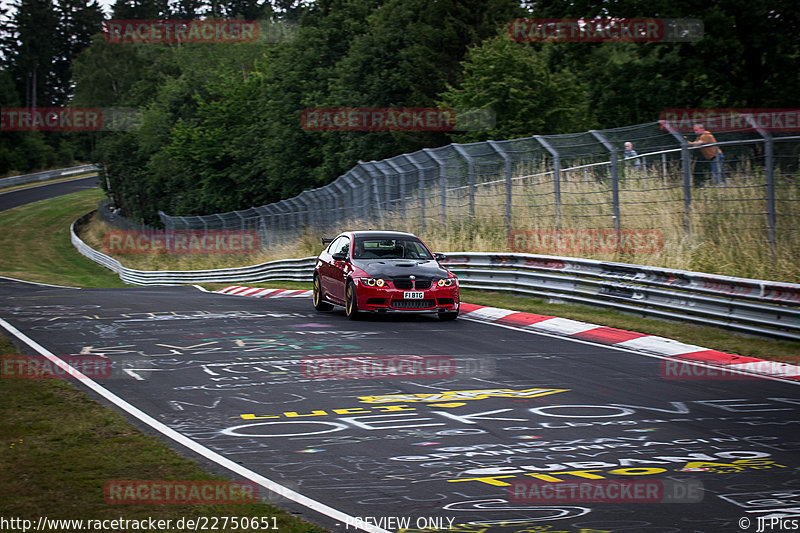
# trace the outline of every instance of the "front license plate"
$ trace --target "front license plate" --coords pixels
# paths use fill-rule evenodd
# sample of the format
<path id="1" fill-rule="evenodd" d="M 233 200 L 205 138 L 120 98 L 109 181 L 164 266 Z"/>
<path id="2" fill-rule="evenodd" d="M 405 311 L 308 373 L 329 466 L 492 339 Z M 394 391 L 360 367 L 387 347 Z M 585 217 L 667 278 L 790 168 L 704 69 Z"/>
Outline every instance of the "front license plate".
<path id="1" fill-rule="evenodd" d="M 404 291 L 403 296 L 404 299 L 424 299 L 424 292 L 418 291 Z"/>

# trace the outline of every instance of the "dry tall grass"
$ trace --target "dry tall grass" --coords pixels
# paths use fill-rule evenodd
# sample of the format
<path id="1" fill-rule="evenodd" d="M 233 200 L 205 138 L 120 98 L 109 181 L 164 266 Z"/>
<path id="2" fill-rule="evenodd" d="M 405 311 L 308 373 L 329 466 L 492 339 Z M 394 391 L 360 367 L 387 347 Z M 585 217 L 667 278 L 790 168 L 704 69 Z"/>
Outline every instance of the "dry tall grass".
<path id="1" fill-rule="evenodd" d="M 728 171 L 728 185 L 692 187 L 691 209 L 686 217 L 679 169 L 671 168 L 665 176 L 651 170 L 646 177 L 638 170 L 626 168 L 619 181 L 620 227 L 624 230 L 660 230 L 664 238 L 663 250 L 650 253 L 623 251 L 581 250 L 579 254 L 539 248 L 536 252 L 698 271 L 735 276 L 800 283 L 800 179 L 783 177 L 777 184 L 777 244 L 772 251 L 768 238 L 766 212 L 766 189 L 763 174 L 745 165 Z M 404 213 L 394 204 L 392 210 L 374 211 L 374 220 L 367 221 L 353 217 L 323 231 L 306 227 L 269 249 L 249 256 L 223 255 L 196 256 L 156 255 L 116 256 L 128 267 L 148 270 L 186 270 L 243 266 L 277 259 L 312 256 L 321 251 L 320 235 L 334 236 L 339 230 L 377 228 L 414 232 L 437 251 L 514 251 L 506 227 L 505 186 L 501 175 L 479 176 L 474 197 L 474 213 L 470 215 L 468 188 L 448 189 L 444 211 L 438 183 L 432 184 L 423 203 L 416 194 L 407 199 Z M 553 176 L 541 169 L 528 165 L 515 168 L 512 190 L 511 230 L 559 230 L 614 229 L 611 185 L 603 170 L 596 168 L 562 172 L 560 217 L 556 212 Z M 94 219 L 81 236 L 91 245 L 102 250 L 102 236 L 112 228 Z"/>

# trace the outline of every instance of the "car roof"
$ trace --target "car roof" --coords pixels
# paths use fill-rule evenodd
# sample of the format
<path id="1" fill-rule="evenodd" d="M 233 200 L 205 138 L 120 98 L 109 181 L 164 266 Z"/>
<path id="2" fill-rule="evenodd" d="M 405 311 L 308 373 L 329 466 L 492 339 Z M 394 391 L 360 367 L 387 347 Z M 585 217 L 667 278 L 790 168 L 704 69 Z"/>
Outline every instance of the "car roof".
<path id="1" fill-rule="evenodd" d="M 369 230 L 365 230 L 363 231 L 350 231 L 342 233 L 344 234 L 349 234 L 355 237 L 385 237 L 389 238 L 402 237 L 409 237 L 419 239 L 413 234 L 405 232 L 391 231 Z"/>

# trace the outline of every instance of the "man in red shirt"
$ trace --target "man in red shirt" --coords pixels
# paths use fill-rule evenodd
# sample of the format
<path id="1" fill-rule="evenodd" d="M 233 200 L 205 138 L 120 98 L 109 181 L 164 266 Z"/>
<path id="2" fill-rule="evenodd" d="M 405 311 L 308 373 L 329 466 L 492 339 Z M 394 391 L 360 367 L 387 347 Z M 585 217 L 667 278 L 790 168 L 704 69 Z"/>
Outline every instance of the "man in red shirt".
<path id="1" fill-rule="evenodd" d="M 715 184 L 725 184 L 726 182 L 724 171 L 724 156 L 722 150 L 717 146 L 713 144 L 717 142 L 711 133 L 704 128 L 703 124 L 695 124 L 693 129 L 697 137 L 694 141 L 689 141 L 688 145 L 695 146 L 703 146 L 700 151 L 704 158 L 710 163 L 712 178 Z"/>

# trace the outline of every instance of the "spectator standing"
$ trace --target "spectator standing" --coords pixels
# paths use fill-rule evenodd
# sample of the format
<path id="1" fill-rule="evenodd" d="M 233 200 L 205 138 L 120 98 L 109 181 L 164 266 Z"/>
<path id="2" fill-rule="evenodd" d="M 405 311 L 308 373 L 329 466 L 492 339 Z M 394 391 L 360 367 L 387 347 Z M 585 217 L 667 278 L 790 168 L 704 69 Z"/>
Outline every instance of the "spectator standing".
<path id="1" fill-rule="evenodd" d="M 712 144 L 717 142 L 714 136 L 709 131 L 705 129 L 703 124 L 694 124 L 694 131 L 697 137 L 694 141 L 689 141 L 688 145 L 695 146 L 701 146 L 700 151 L 705 160 L 709 162 L 713 182 L 716 184 L 725 184 L 726 182 L 724 171 L 724 156 L 722 150 L 717 146 Z"/>
<path id="2" fill-rule="evenodd" d="M 641 168 L 641 162 L 636 151 L 635 151 L 633 147 L 632 142 L 625 142 L 624 147 L 624 156 L 625 160 L 628 160 L 627 165 L 631 166 L 637 170 Z"/>

